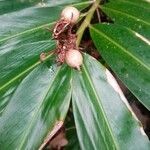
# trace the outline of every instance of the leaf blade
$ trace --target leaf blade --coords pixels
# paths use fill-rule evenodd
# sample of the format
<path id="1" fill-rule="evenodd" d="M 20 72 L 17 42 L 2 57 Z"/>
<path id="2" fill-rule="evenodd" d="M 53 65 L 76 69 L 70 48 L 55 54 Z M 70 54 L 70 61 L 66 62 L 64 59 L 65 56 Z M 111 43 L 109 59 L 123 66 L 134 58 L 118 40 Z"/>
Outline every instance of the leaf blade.
<path id="1" fill-rule="evenodd" d="M 95 60 L 89 56 L 85 55 L 84 60 L 84 68 L 82 68 L 82 72 L 73 72 L 73 91 L 72 95 L 73 105 L 73 111 L 75 119 L 75 123 L 77 128 L 77 132 L 81 148 L 84 149 L 126 149 L 127 146 L 129 150 L 130 149 L 139 149 L 143 148 L 148 149 L 150 145 L 149 141 L 147 137 L 142 135 L 139 124 L 132 114 L 131 112 L 125 104 L 120 95 L 109 83 L 107 74 L 107 70 Z M 96 104 L 95 98 L 92 93 L 93 92 L 90 86 L 90 81 L 94 86 L 94 90 L 98 96 L 97 102 Z M 142 142 L 138 145 L 142 146 L 140 148 L 135 146 L 135 142 Z M 86 74 L 90 75 L 91 78 L 86 78 Z M 104 111 L 102 116 L 100 111 Z M 110 137 L 109 134 L 112 134 L 113 138 Z M 99 103 L 103 106 L 101 108 Z M 108 140 L 109 137 L 112 140 Z M 106 120 L 107 124 L 104 123 Z M 109 126 L 109 131 L 107 126 Z M 108 141 L 111 143 L 109 145 Z M 130 132 L 127 131 L 130 129 Z M 107 141 L 105 144 L 105 140 Z M 113 142 L 110 141 L 113 140 Z"/>
<path id="2" fill-rule="evenodd" d="M 111 17 L 115 24 L 117 24 L 128 27 L 142 35 L 148 39 L 149 39 L 149 30 L 150 24 L 149 19 L 149 15 L 148 15 L 150 12 L 148 8 L 149 3 L 145 1 L 141 1 L 135 0 L 131 2 L 127 0 L 119 1 L 121 0 L 117 0 L 113 1 L 110 1 L 110 3 L 100 6 L 105 13 L 109 16 Z"/>
<path id="3" fill-rule="evenodd" d="M 95 45 L 106 61 L 118 76 L 132 92 L 140 101 L 142 103 L 149 109 L 150 109 L 150 104 L 149 100 L 148 100 L 150 96 L 149 93 L 150 81 L 148 77 L 149 77 L 150 73 L 150 58 L 150 54 L 148 50 L 149 49 L 149 45 L 138 37 L 136 35 L 132 30 L 115 25 L 97 25 L 93 27 L 91 25 L 91 35 Z M 99 40 L 103 41 L 99 44 L 98 42 Z"/>
<path id="4" fill-rule="evenodd" d="M 70 71 L 65 67 L 58 68 L 54 67 L 49 70 L 44 64 L 43 66 L 40 66 L 30 73 L 30 75 L 25 78 L 19 86 L 13 96 L 11 100 L 7 106 L 0 119 L 1 124 L 0 127 L 1 131 L 1 135 L 0 144 L 3 149 L 13 148 L 28 149 L 38 148 L 42 143 L 44 138 L 49 130 L 51 130 L 57 121 L 63 121 L 65 117 L 69 107 L 71 92 L 69 89 L 70 85 L 68 81 L 70 78 Z M 67 74 L 64 76 L 64 72 Z M 55 91 L 55 94 L 52 93 Z M 64 88 L 62 91 L 62 87 Z"/>

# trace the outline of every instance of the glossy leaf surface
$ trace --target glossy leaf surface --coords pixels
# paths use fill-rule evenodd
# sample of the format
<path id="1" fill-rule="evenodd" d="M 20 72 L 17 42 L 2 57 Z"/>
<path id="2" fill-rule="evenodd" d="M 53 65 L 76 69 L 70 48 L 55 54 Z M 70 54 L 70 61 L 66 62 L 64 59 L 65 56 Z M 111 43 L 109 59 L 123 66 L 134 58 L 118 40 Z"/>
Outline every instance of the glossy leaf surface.
<path id="1" fill-rule="evenodd" d="M 48 132 L 52 131 L 53 127 L 56 128 L 55 123 L 63 122 L 65 116 L 68 110 L 71 95 L 70 84 L 69 80 L 71 75 L 70 69 L 65 67 L 66 66 L 60 67 L 52 66 L 49 68 L 44 64 L 38 67 L 31 72 L 21 83 L 16 90 L 11 98 L 11 100 L 7 106 L 0 119 L 0 136 L 1 134 L 0 143 L 0 147 L 4 149 L 36 149 L 42 144 L 43 140 L 48 133 Z"/>
<path id="2" fill-rule="evenodd" d="M 150 109 L 150 58 L 149 46 L 147 42 L 146 42 L 138 36 L 135 32 L 130 29 L 129 29 L 115 25 L 96 25 L 92 27 L 91 28 L 91 35 L 94 42 L 97 48 L 101 54 L 108 64 L 109 64 L 119 77 L 142 103 L 149 109 Z"/>
<path id="3" fill-rule="evenodd" d="M 117 24 L 125 26 L 137 32 L 142 35 L 148 39 L 150 38 L 150 29 L 149 31 L 150 25 L 150 11 L 149 6 L 150 8 L 150 4 L 148 1 L 142 0 L 131 0 L 133 1 L 127 0 L 110 0 L 110 2 L 105 4 L 105 5 L 100 6 L 103 11 L 113 20 L 115 24 Z"/>
<path id="4" fill-rule="evenodd" d="M 91 57 L 85 54 L 84 60 L 84 64 L 82 67 L 81 72 L 73 71 L 72 76 L 73 74 L 72 89 L 73 111 L 75 119 L 76 129 L 77 127 L 77 132 L 80 144 L 82 150 L 99 150 L 108 149 L 108 150 L 118 149 L 127 150 L 125 149 L 134 150 L 139 150 L 143 149 L 148 150 L 150 146 L 150 143 L 146 135 L 143 135 L 143 129 L 137 120 L 130 108 L 118 85 L 113 77 L 109 71 L 105 68 L 97 61 Z"/>
<path id="5" fill-rule="evenodd" d="M 150 5 L 149 1 L 141 0 L 131 0 L 133 1 L 125 0 L 110 0 L 109 2 L 99 7 L 111 18 L 114 23 L 114 26 L 109 25 L 96 28 L 99 30 L 97 36 L 98 39 L 94 38 L 95 35 L 93 33 L 97 30 L 93 31 L 91 28 L 91 34 L 95 43 L 95 44 L 106 61 L 116 73 L 119 77 L 131 91 L 140 101 L 142 103 L 150 110 L 150 80 L 149 78 L 150 74 L 150 53 L 149 49 L 150 43 L 149 38 L 150 40 L 150 8 L 149 10 Z M 118 25 L 126 27 L 121 29 Z M 101 43 L 96 43 L 101 39 Z"/>

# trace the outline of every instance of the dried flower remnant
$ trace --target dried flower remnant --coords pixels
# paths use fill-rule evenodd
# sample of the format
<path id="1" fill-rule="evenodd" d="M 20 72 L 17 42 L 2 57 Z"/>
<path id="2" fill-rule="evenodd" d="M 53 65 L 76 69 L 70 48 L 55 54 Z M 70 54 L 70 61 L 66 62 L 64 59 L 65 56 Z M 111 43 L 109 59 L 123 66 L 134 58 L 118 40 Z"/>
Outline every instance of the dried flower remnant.
<path id="1" fill-rule="evenodd" d="M 82 56 L 76 43 L 77 38 L 76 34 L 74 34 L 72 33 L 72 29 L 75 24 L 79 18 L 79 14 L 80 14 L 78 10 L 74 7 L 69 6 L 69 7 L 64 8 L 64 9 L 61 14 L 61 17 L 57 22 L 54 27 L 53 31 L 53 35 L 52 35 L 54 40 L 56 40 L 56 50 L 57 60 L 58 64 L 63 64 L 65 61 L 69 66 L 77 68 L 79 70 L 81 64 L 78 65 L 78 62 L 82 62 Z M 68 56 L 72 56 L 73 59 L 75 59 L 77 63 L 75 66 L 75 64 L 71 65 L 73 63 L 69 63 L 72 61 L 68 60 L 71 58 Z M 67 55 L 66 57 L 66 53 L 68 53 Z M 78 59 L 80 60 L 77 61 L 77 59 Z M 78 55 L 79 57 L 79 58 L 77 57 Z M 78 52 L 73 52 L 76 51 Z M 73 56 L 74 55 L 76 56 Z"/>

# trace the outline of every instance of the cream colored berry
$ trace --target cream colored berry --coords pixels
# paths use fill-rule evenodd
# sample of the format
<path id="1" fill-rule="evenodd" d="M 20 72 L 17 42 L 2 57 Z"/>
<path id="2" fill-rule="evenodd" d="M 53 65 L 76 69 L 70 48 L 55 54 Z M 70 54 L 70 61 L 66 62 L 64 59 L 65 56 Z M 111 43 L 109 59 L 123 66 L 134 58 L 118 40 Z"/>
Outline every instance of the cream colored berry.
<path id="1" fill-rule="evenodd" d="M 65 8 L 64 8 L 61 14 L 62 19 L 63 18 L 71 23 L 74 23 L 72 24 L 76 23 L 79 18 L 80 12 L 79 13 L 78 9 L 74 8 L 76 7 L 69 6 Z"/>
<path id="2" fill-rule="evenodd" d="M 80 66 L 81 66 L 83 62 L 83 58 L 81 54 L 78 50 L 72 49 L 70 51 L 69 49 L 66 53 L 66 55 L 65 60 L 68 65 L 73 68 L 75 68 L 79 70 L 80 70 Z"/>

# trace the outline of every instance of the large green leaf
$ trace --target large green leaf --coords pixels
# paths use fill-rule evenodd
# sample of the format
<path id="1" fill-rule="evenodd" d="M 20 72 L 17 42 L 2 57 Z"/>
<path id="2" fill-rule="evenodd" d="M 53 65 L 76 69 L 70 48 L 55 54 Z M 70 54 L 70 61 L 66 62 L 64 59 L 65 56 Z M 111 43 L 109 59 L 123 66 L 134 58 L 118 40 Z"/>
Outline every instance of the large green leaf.
<path id="1" fill-rule="evenodd" d="M 127 0 L 109 0 L 111 1 L 99 7 L 114 21 L 114 25 L 110 24 L 109 25 L 95 26 L 91 29 L 91 34 L 95 44 L 97 48 L 106 61 L 119 77 L 125 84 L 142 103 L 150 110 L 150 78 L 149 80 L 150 72 L 150 50 L 149 52 L 150 40 L 149 42 L 150 34 L 150 4 L 148 1 L 140 0 L 135 0 L 131 1 Z M 121 26 L 117 26 L 118 23 Z"/>
<path id="2" fill-rule="evenodd" d="M 0 143 L 0 147 L 3 149 L 36 149 L 42 144 L 43 140 L 48 133 L 48 132 L 52 131 L 53 127 L 54 127 L 55 123 L 63 122 L 65 116 L 67 112 L 69 106 L 71 94 L 70 85 L 70 81 L 69 83 L 71 73 L 70 69 L 65 66 L 60 67 L 54 66 L 46 67 L 48 65 L 42 64 L 31 72 L 21 83 L 11 98 L 11 99 L 0 119 L 0 136 L 1 134 Z"/>
<path id="3" fill-rule="evenodd" d="M 106 149 L 111 150 L 115 149 L 130 150 L 148 150 L 150 147 L 150 143 L 147 136 L 145 135 L 142 127 L 139 122 L 130 108 L 117 83 L 109 71 L 104 67 L 97 61 L 91 57 L 85 54 L 84 60 L 84 64 L 80 72 L 74 70 L 72 73 L 73 78 L 72 83 L 72 90 L 73 110 L 77 132 L 80 144 L 82 150 L 102 150 Z"/>
<path id="4" fill-rule="evenodd" d="M 8 39 L 0 42 L 0 92 L 0 112 L 4 108 L 6 104 L 10 99 L 5 92 L 7 92 L 11 90 L 12 93 L 15 87 L 17 87 L 19 79 L 21 79 L 30 71 L 34 68 L 41 63 L 39 60 L 40 53 L 49 51 L 53 49 L 54 49 L 55 42 L 50 39 L 49 31 L 47 33 L 45 29 L 39 29 L 38 31 L 34 31 L 25 33 L 26 34 L 21 34 L 13 38 Z"/>
<path id="5" fill-rule="evenodd" d="M 146 42 L 138 36 L 135 32 L 130 29 L 122 27 L 115 25 L 96 25 L 90 28 L 92 38 L 97 48 L 108 64 L 109 64 L 119 77 L 143 104 L 150 110 L 150 58 L 149 44 Z"/>

